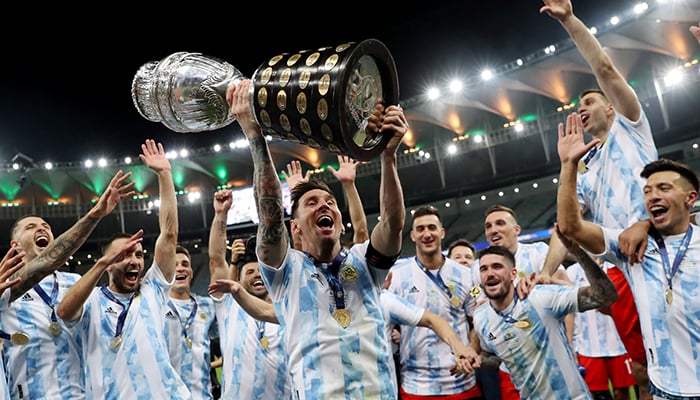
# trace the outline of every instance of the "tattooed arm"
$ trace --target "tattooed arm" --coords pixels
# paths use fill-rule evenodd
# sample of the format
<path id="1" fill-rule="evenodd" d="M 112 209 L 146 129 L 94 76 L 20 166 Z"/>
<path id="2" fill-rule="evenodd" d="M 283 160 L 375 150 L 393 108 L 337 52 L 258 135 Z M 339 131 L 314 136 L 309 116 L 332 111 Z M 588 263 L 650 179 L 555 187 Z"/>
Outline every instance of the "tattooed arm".
<path id="1" fill-rule="evenodd" d="M 125 174 L 120 170 L 113 177 L 105 191 L 92 209 L 65 232 L 56 238 L 35 258 L 25 265 L 13 278 L 21 278 L 20 283 L 10 288 L 10 301 L 13 301 L 40 282 L 43 278 L 62 266 L 83 244 L 102 218 L 111 213 L 120 200 L 133 195 L 134 182 L 125 183 L 131 176 L 130 172 Z"/>
<path id="2" fill-rule="evenodd" d="M 253 186 L 259 220 L 257 235 L 257 246 L 256 250 L 259 260 L 272 267 L 279 268 L 286 255 L 289 237 L 284 222 L 284 210 L 282 200 L 281 184 L 272 160 L 266 140 L 260 127 L 253 118 L 249 100 L 249 92 L 251 81 L 247 79 L 232 85 L 227 89 L 227 100 L 231 108 L 231 112 L 239 123 L 249 142 L 254 166 L 254 181 Z"/>

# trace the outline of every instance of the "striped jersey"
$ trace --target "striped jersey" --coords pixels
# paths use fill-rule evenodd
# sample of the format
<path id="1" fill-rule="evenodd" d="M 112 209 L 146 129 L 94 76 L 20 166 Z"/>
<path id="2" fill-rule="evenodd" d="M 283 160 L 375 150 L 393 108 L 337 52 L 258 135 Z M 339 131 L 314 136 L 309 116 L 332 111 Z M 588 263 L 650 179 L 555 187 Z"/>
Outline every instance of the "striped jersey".
<path id="1" fill-rule="evenodd" d="M 506 309 L 498 314 L 488 301 L 477 308 L 474 318 L 475 329 L 483 349 L 498 356 L 509 370 L 511 380 L 520 393 L 522 400 L 578 399 L 589 399 L 593 398 L 580 374 L 563 325 L 563 321 L 567 314 L 578 310 L 577 288 L 557 285 L 537 285 L 526 299 L 511 303 Z M 511 316 L 515 321 L 527 321 L 526 327 L 518 328 L 501 315 Z"/>
<path id="2" fill-rule="evenodd" d="M 277 400 L 291 399 L 291 386 L 286 355 L 282 346 L 282 334 L 279 325 L 256 320 L 244 311 L 231 295 L 227 293 L 219 299 L 213 297 L 220 334 L 220 344 L 223 357 L 222 380 L 222 399 Z M 296 333 L 302 336 L 306 331 Z"/>
<path id="3" fill-rule="evenodd" d="M 577 190 L 579 201 L 591 214 L 593 223 L 612 228 L 626 228 L 634 222 L 648 218 L 643 199 L 643 187 L 646 181 L 639 176 L 645 165 L 658 159 L 658 154 L 646 115 L 642 112 L 639 121 L 633 122 L 617 113 L 605 143 L 598 149 L 592 149 L 582 160 L 589 159 L 584 173 L 580 169 L 577 178 Z"/>
<path id="4" fill-rule="evenodd" d="M 78 274 L 56 271 L 41 280 L 39 284 L 8 305 L 3 303 L 3 310 L 0 314 L 0 328 L 9 334 L 22 332 L 30 338 L 25 345 L 14 344 L 9 340 L 3 340 L 3 354 L 11 397 L 16 399 L 27 398 L 78 399 L 85 398 L 83 369 L 79 367 L 82 363 L 79 353 L 79 345 L 62 320 L 56 316 L 55 322 L 59 328 L 57 336 L 51 333 L 52 311 L 60 302 L 67 291 L 82 276 Z M 4 301 L 9 300 L 9 296 L 3 296 Z"/>
<path id="5" fill-rule="evenodd" d="M 288 247 L 285 259 L 278 270 L 260 262 L 260 272 L 274 304 L 276 314 L 284 334 L 284 346 L 288 353 L 294 395 L 301 399 L 369 398 L 374 399 L 393 399 L 397 391 L 396 382 L 391 379 L 392 352 L 384 333 L 385 322 L 379 299 L 380 278 L 376 270 L 368 265 L 366 254 L 369 241 L 353 246 L 339 267 L 338 280 L 342 286 L 345 309 L 350 315 L 335 314 L 338 319 L 349 324 L 344 328 L 333 316 L 337 308 L 328 278 L 330 263 L 315 263 L 311 256 Z"/>
<path id="6" fill-rule="evenodd" d="M 389 290 L 416 306 L 425 310 L 435 313 L 447 321 L 457 334 L 462 343 L 469 343 L 469 326 L 467 318 L 473 315 L 476 302 L 469 292 L 472 286 L 470 268 L 445 257 L 445 263 L 437 270 L 425 272 L 417 261 L 417 257 L 413 257 L 406 262 L 393 266 L 391 270 L 392 278 Z M 450 369 L 456 362 L 450 346 L 441 340 L 432 329 L 411 325 L 401 326 L 400 359 L 401 387 L 407 393 L 419 395 L 442 395 L 462 393 L 471 389 L 476 383 L 474 374 L 458 377 L 451 376 Z M 434 279 L 427 275 L 432 274 Z"/>
<path id="7" fill-rule="evenodd" d="M 668 285 L 659 247 L 654 239 L 650 235 L 642 263 L 630 266 L 618 246 L 618 237 L 622 230 L 603 228 L 606 242 L 606 252 L 602 257 L 619 266 L 625 274 L 633 292 L 639 315 L 643 338 L 647 353 L 649 379 L 657 388 L 676 396 L 700 396 L 700 334 L 700 264 L 700 227 L 691 223 L 693 233 L 684 257 L 680 262 L 678 271 L 671 277 L 672 300 L 670 304 L 666 301 Z M 679 250 L 684 234 L 663 237 L 669 261 L 672 265 Z"/>
<path id="8" fill-rule="evenodd" d="M 388 290 L 382 290 L 380 296 L 381 305 L 384 313 L 386 326 L 385 327 L 385 334 L 387 339 L 391 344 L 391 332 L 394 325 L 417 326 L 424 314 L 424 310 L 410 303 L 407 299 L 403 298 Z M 396 373 L 394 363 L 391 363 L 392 374 L 396 377 Z"/>
<path id="9" fill-rule="evenodd" d="M 613 357 L 623 355 L 627 353 L 625 347 L 618 334 L 616 326 L 611 316 L 603 313 L 596 309 L 592 309 L 581 313 L 579 312 L 575 313 L 574 332 L 574 344 L 577 353 L 587 357 Z M 584 287 L 590 285 L 583 269 L 580 264 L 576 263 L 571 265 L 567 268 L 567 274 L 575 287 Z M 605 262 L 604 269 L 610 264 Z"/>
<path id="10" fill-rule="evenodd" d="M 169 298 L 167 306 L 163 308 L 164 314 L 164 332 L 171 363 L 190 390 L 193 400 L 206 399 L 212 399 L 210 369 L 211 371 L 210 339 L 209 335 L 210 329 L 215 320 L 214 304 L 211 298 L 197 295 L 193 293 L 190 299 L 184 300 Z"/>
<path id="11" fill-rule="evenodd" d="M 100 287 L 95 287 L 84 305 L 82 315 L 74 324 L 76 335 L 82 342 L 82 353 L 85 357 L 86 369 L 86 387 L 87 397 L 91 399 L 190 399 L 190 392 L 180 377 L 177 370 L 171 365 L 163 330 L 163 309 L 167 307 L 168 295 L 172 282 L 166 282 L 161 270 L 154 262 L 143 277 L 140 289 L 136 292 L 128 295 L 115 293 L 106 288 L 119 302 L 111 301 Z M 124 322 L 120 346 L 114 346 L 119 315 L 128 307 Z"/>

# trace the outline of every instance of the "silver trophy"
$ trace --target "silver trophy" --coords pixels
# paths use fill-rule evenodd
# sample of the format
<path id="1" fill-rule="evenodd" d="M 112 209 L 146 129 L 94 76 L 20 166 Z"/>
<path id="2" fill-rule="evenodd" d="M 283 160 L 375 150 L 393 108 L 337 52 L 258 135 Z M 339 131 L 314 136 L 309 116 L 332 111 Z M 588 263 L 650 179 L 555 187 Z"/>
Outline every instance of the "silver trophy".
<path id="1" fill-rule="evenodd" d="M 251 102 L 256 119 L 264 132 L 274 137 L 349 156 L 360 161 L 367 161 L 379 155 L 391 137 L 379 133 L 372 121 L 381 106 L 398 103 L 399 97 L 396 67 L 389 51 L 380 41 L 370 39 L 358 43 L 352 42 L 336 46 L 277 55 L 262 63 L 252 76 Z M 175 132 L 198 132 L 219 129 L 233 122 L 225 97 L 226 88 L 230 83 L 246 78 L 239 70 L 225 61 L 198 53 L 179 52 L 170 55 L 158 62 L 148 62 L 137 71 L 132 84 L 132 99 L 139 113 L 148 120 L 161 123 Z"/>

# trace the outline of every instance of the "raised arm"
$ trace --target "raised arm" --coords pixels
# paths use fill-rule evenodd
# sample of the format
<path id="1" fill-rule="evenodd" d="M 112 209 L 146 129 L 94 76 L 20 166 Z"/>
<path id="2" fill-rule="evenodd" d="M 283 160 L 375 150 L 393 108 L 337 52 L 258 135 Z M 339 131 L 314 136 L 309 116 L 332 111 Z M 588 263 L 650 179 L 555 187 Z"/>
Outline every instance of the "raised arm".
<path id="1" fill-rule="evenodd" d="M 96 262 L 65 294 L 61 302 L 56 309 L 57 316 L 66 321 L 75 321 L 81 316 L 84 304 L 96 286 L 104 272 L 113 264 L 124 262 L 128 262 L 128 255 L 134 252 L 142 240 L 143 231 L 139 230 L 127 240 L 123 242 L 120 246 L 112 246 L 106 254 L 99 258 Z"/>
<path id="2" fill-rule="evenodd" d="M 160 232 L 155 243 L 154 258 L 165 278 L 169 282 L 173 280 L 175 269 L 176 249 L 179 231 L 177 207 L 177 202 L 174 185 L 171 165 L 165 154 L 162 144 L 149 139 L 141 146 L 143 152 L 139 156 L 146 166 L 157 174 L 158 178 L 160 199 L 159 216 L 159 224 Z"/>
<path id="3" fill-rule="evenodd" d="M 329 168 L 335 177 L 340 181 L 348 203 L 349 213 L 353 229 L 353 243 L 361 243 L 369 239 L 369 232 L 366 217 L 357 187 L 355 183 L 356 175 L 356 168 L 361 163 L 346 156 L 338 155 L 339 168 L 336 170 L 331 166 Z"/>
<path id="4" fill-rule="evenodd" d="M 135 183 L 126 181 L 131 177 L 131 173 L 124 174 L 121 170 L 114 175 L 106 189 L 96 204 L 79 220 L 70 228 L 55 239 L 35 258 L 18 271 L 14 278 L 21 278 L 21 283 L 11 287 L 10 301 L 14 300 L 33 287 L 45 277 L 65 264 L 69 259 L 84 243 L 102 218 L 111 213 L 119 202 L 123 199 L 130 197 L 134 194 L 133 188 Z"/>
<path id="5" fill-rule="evenodd" d="M 213 205 L 214 209 L 214 217 L 210 229 L 208 249 L 209 257 L 210 283 L 214 283 L 217 279 L 225 279 L 229 277 L 229 269 L 237 266 L 229 267 L 226 258 L 226 223 L 227 215 L 232 203 L 232 194 L 231 190 L 225 189 L 217 191 L 214 195 Z M 213 295 L 218 298 L 223 294 L 217 293 Z"/>
<path id="6" fill-rule="evenodd" d="M 580 116 L 576 113 L 572 113 L 567 117 L 566 128 L 560 123 L 558 129 L 558 151 L 561 164 L 560 179 L 557 197 L 557 214 L 558 228 L 560 233 L 577 242 L 583 247 L 594 254 L 599 254 L 605 250 L 604 236 L 601 227 L 588 221 L 584 221 L 580 211 L 576 190 L 577 170 L 578 162 L 589 149 L 599 144 L 600 140 L 595 139 L 586 144 L 583 138 L 583 129 Z"/>
<path id="7" fill-rule="evenodd" d="M 405 210 L 403 194 L 397 168 L 397 150 L 408 128 L 408 123 L 401 107 L 391 105 L 383 113 L 384 117 L 380 129 L 380 133 L 392 136 L 387 146 L 381 154 L 380 212 L 381 219 L 371 233 L 371 244 L 380 254 L 390 257 L 397 255 L 401 252 L 402 238 L 402 232 L 405 221 Z M 375 123 L 370 120 L 370 124 Z"/>
<path id="8" fill-rule="evenodd" d="M 254 180 L 253 185 L 258 215 L 260 220 L 257 233 L 257 253 L 259 260 L 272 267 L 279 268 L 284 260 L 288 246 L 288 235 L 284 222 L 284 209 L 282 199 L 281 183 L 274 167 L 267 142 L 260 127 L 253 118 L 249 98 L 249 93 L 251 81 L 247 79 L 237 84 L 231 84 L 227 90 L 227 100 L 231 108 L 231 112 L 238 122 L 247 138 L 249 143 L 254 166 Z"/>
<path id="9" fill-rule="evenodd" d="M 231 293 L 234 298 L 247 313 L 255 319 L 262 321 L 279 324 L 278 320 L 274 311 L 273 305 L 253 295 L 246 290 L 242 288 L 238 282 L 228 279 L 218 279 L 210 284 L 208 290 L 209 294 L 213 296 L 225 293 Z"/>
<path id="10" fill-rule="evenodd" d="M 634 91 L 616 67 L 597 39 L 579 18 L 574 15 L 571 0 L 542 0 L 545 5 L 539 10 L 558 20 L 570 36 L 583 56 L 590 66 L 601 89 L 610 100 L 615 109 L 631 121 L 638 121 L 641 115 L 641 105 Z"/>

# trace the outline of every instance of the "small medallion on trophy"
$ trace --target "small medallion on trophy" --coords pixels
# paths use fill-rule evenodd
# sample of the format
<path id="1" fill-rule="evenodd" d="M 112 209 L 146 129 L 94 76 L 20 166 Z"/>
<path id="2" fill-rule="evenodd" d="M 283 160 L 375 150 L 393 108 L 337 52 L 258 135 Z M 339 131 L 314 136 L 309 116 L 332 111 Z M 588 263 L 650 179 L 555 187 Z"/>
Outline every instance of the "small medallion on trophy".
<path id="1" fill-rule="evenodd" d="M 330 88 L 330 86 L 331 78 L 329 74 L 324 74 L 321 78 L 319 82 L 318 87 L 319 94 L 323 96 L 327 94 Z"/>
<path id="2" fill-rule="evenodd" d="M 283 59 L 283 55 L 278 55 L 271 58 L 268 63 L 269 66 L 273 66 L 277 64 L 279 61 Z"/>
<path id="3" fill-rule="evenodd" d="M 335 51 L 340 53 L 344 51 L 350 47 L 351 43 L 346 43 L 336 46 Z"/>
<path id="4" fill-rule="evenodd" d="M 283 113 L 280 117 L 280 124 L 285 131 L 290 132 L 291 130 L 291 124 L 288 117 L 284 114 Z M 292 136 L 291 134 L 290 137 Z"/>
<path id="5" fill-rule="evenodd" d="M 337 63 L 339 59 L 339 57 L 337 54 L 333 54 L 327 58 L 324 65 L 327 70 L 329 70 L 333 68 Z"/>
<path id="6" fill-rule="evenodd" d="M 301 118 L 300 121 L 300 127 L 303 133 L 308 136 L 311 136 L 312 134 L 311 126 L 306 118 Z"/>
<path id="7" fill-rule="evenodd" d="M 266 67 L 268 68 L 263 69 L 261 75 L 261 83 L 262 85 L 266 85 L 270 80 L 272 75 L 273 69 L 270 67 Z"/>
<path id="8" fill-rule="evenodd" d="M 54 336 L 58 336 L 60 334 L 61 330 L 61 328 L 58 322 L 52 321 L 49 325 L 49 329 L 50 333 Z"/>
<path id="9" fill-rule="evenodd" d="M 307 98 L 305 93 L 304 92 L 300 92 L 297 96 L 296 101 L 296 107 L 299 114 L 303 114 L 306 112 L 307 108 Z M 309 129 L 310 131 L 310 126 Z"/>
<path id="10" fill-rule="evenodd" d="M 306 66 L 310 66 L 314 65 L 319 58 L 320 57 L 320 53 L 319 52 L 315 52 L 310 55 L 309 55 L 305 61 Z"/>
<path id="11" fill-rule="evenodd" d="M 292 66 L 297 63 L 300 58 L 301 58 L 301 54 L 297 53 L 293 55 L 287 60 L 287 66 L 291 67 Z"/>
<path id="12" fill-rule="evenodd" d="M 115 336 L 111 341 L 109 345 L 110 349 L 115 352 L 118 351 L 119 348 L 122 342 L 122 340 L 121 336 Z"/>
<path id="13" fill-rule="evenodd" d="M 328 104 L 326 100 L 324 99 L 320 99 L 317 105 L 317 114 L 319 118 L 323 121 L 327 119 L 329 111 Z"/>
<path id="14" fill-rule="evenodd" d="M 311 76 L 311 72 L 310 69 L 306 68 L 301 71 L 299 78 L 299 82 L 298 85 L 301 90 L 305 89 L 308 85 L 310 81 Z"/>
<path id="15" fill-rule="evenodd" d="M 308 138 L 307 142 L 305 143 L 309 146 L 313 148 L 321 148 L 320 144 L 314 139 L 312 138 Z"/>
<path id="16" fill-rule="evenodd" d="M 266 107 L 268 99 L 268 92 L 266 88 L 262 86 L 258 92 L 257 98 L 258 102 L 258 105 L 263 108 Z"/>
<path id="17" fill-rule="evenodd" d="M 10 339 L 13 344 L 18 345 L 24 345 L 28 343 L 29 337 L 26 333 L 20 332 L 15 332 L 10 335 Z"/>
<path id="18" fill-rule="evenodd" d="M 285 68 L 280 75 L 279 82 L 281 86 L 282 87 L 286 87 L 290 80 L 292 72 L 291 68 Z"/>
<path id="19" fill-rule="evenodd" d="M 351 316 L 348 310 L 346 309 L 337 309 L 333 314 L 334 319 L 338 322 L 341 327 L 345 328 L 349 325 L 351 320 Z"/>
<path id="20" fill-rule="evenodd" d="M 287 106 L 287 95 L 285 91 L 284 90 L 280 90 L 277 95 L 276 99 L 277 101 L 277 105 L 280 111 L 285 111 Z"/>
<path id="21" fill-rule="evenodd" d="M 260 118 L 262 123 L 267 127 L 271 127 L 272 124 L 269 113 L 265 110 L 261 110 L 263 111 L 260 111 Z"/>
<path id="22" fill-rule="evenodd" d="M 328 141 L 329 142 L 333 142 L 334 137 L 333 133 L 331 129 L 327 124 L 323 124 L 321 128 L 321 133 L 324 139 Z M 335 152 L 337 150 L 330 150 Z"/>

